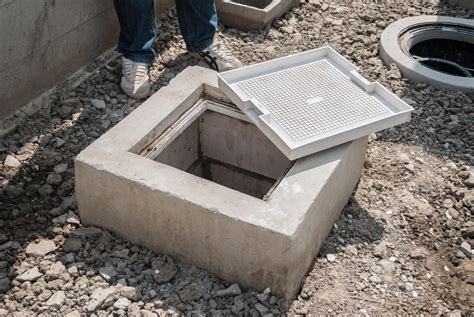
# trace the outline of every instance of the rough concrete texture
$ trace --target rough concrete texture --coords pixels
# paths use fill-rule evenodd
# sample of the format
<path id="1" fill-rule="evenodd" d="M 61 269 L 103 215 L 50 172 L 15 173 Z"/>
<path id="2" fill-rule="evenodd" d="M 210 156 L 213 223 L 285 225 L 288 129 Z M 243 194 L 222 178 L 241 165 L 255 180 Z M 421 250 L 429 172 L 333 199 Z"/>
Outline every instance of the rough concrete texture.
<path id="1" fill-rule="evenodd" d="M 288 297 L 295 295 L 310 264 L 350 196 L 359 178 L 364 160 L 367 142 L 365 138 L 298 160 L 291 168 L 267 201 L 249 196 L 172 167 L 135 154 L 141 148 L 158 137 L 204 94 L 216 98 L 222 98 L 217 89 L 217 78 L 215 72 L 197 67 L 190 67 L 180 74 L 167 87 L 163 88 L 125 119 L 82 152 L 76 159 L 76 196 L 83 224 L 106 228 L 137 244 L 146 246 L 158 252 L 171 255 L 215 273 L 229 281 L 236 282 L 245 287 L 263 289 L 270 287 L 274 293 Z"/>
<path id="2" fill-rule="evenodd" d="M 44 0 L 31 1 L 9 0 L 0 2 L 0 80 L 1 84 L 0 89 L 0 119 L 5 117 L 76 71 L 92 59 L 111 47 L 115 44 L 119 29 L 113 6 L 113 0 L 100 1 L 92 0 L 64 0 L 60 1 Z M 161 12 L 172 4 L 171 0 L 157 1 L 156 8 Z"/>
<path id="3" fill-rule="evenodd" d="M 256 126 L 250 123 L 215 111 L 207 110 L 186 129 L 154 159 L 159 162 L 166 164 L 258 198 L 263 198 L 269 191 L 278 178 L 283 175 L 291 163 Z"/>
<path id="4" fill-rule="evenodd" d="M 299 5 L 300 1 L 298 0 L 216 0 L 216 5 L 220 21 L 225 25 L 243 30 L 262 29 L 271 23 L 274 19 L 278 18 L 284 14 L 290 9 Z"/>

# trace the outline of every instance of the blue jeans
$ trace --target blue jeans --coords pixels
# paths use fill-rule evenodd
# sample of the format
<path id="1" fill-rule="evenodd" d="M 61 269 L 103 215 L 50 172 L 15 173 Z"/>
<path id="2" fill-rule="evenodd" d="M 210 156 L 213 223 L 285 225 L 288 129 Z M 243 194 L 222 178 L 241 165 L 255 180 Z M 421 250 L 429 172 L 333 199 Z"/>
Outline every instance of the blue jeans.
<path id="1" fill-rule="evenodd" d="M 155 54 L 153 50 L 156 30 L 155 25 L 154 0 L 114 0 L 114 3 L 121 29 L 117 50 L 130 60 L 149 64 L 153 61 Z M 194 52 L 200 51 L 212 44 L 217 25 L 217 17 L 214 0 L 176 0 L 176 5 L 180 29 L 188 50 Z"/>

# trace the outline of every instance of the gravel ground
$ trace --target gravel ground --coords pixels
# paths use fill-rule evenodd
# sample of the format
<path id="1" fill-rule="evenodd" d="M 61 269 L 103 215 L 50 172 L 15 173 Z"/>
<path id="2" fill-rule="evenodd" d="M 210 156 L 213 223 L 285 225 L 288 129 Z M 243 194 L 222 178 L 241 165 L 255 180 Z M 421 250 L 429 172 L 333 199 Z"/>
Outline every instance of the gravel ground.
<path id="1" fill-rule="evenodd" d="M 120 64 L 117 58 L 101 66 L 101 58 L 90 64 L 91 76 L 80 84 L 68 80 L 44 100 L 43 110 L 24 119 L 14 132 L 0 141 L 0 316 L 51 315 L 79 316 L 83 314 L 148 316 L 165 315 L 246 315 L 256 316 L 320 314 L 433 314 L 448 313 L 452 316 L 474 313 L 474 266 L 471 249 L 474 245 L 474 224 L 472 216 L 474 201 L 474 154 L 473 95 L 433 88 L 423 84 L 414 84 L 402 78 L 397 68 L 384 66 L 378 57 L 378 41 L 384 28 L 399 18 L 423 14 L 438 14 L 474 18 L 474 12 L 443 5 L 422 4 L 322 4 L 318 1 L 309 1 L 277 21 L 267 31 L 245 32 L 222 28 L 222 37 L 244 63 L 248 64 L 318 47 L 328 43 L 360 67 L 363 74 L 372 80 L 378 80 L 415 107 L 412 123 L 371 136 L 365 168 L 359 185 L 311 268 L 296 299 L 288 301 L 273 296 L 270 290 L 260 293 L 250 290 L 243 290 L 197 268 L 133 245 L 105 231 L 81 228 L 74 196 L 73 159 L 80 151 L 141 104 L 126 97 L 119 90 Z M 186 54 L 178 29 L 174 11 L 158 20 L 160 33 L 156 49 L 162 54 L 151 69 L 154 90 L 161 88 L 186 67 L 197 63 Z"/>

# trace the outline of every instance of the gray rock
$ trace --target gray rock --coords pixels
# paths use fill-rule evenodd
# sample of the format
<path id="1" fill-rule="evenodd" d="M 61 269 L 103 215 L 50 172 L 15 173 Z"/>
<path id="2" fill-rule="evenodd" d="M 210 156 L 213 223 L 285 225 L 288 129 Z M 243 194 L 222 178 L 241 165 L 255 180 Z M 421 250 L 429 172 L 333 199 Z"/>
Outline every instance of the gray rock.
<path id="1" fill-rule="evenodd" d="M 221 297 L 225 297 L 236 296 L 241 294 L 241 290 L 238 284 L 232 284 L 232 285 L 225 289 L 217 291 L 216 294 L 217 296 Z"/>
<path id="2" fill-rule="evenodd" d="M 173 262 L 162 260 L 158 260 L 160 261 L 155 261 L 152 263 L 152 267 L 154 271 L 154 273 L 153 277 L 156 282 L 160 284 L 170 282 L 176 274 L 177 270 Z"/>
<path id="3" fill-rule="evenodd" d="M 115 249 L 112 255 L 115 257 L 123 258 L 127 258 L 127 257 L 129 253 L 129 249 L 125 248 L 117 250 L 116 251 Z"/>
<path id="4" fill-rule="evenodd" d="M 72 253 L 67 253 L 68 254 L 64 255 L 64 258 L 63 259 L 64 263 L 69 264 L 74 262 L 75 260 L 74 254 Z"/>
<path id="5" fill-rule="evenodd" d="M 58 216 L 62 214 L 62 209 L 60 207 L 56 207 L 52 209 L 49 212 L 50 215 L 54 216 Z"/>
<path id="6" fill-rule="evenodd" d="M 327 254 L 327 255 L 326 257 L 329 262 L 335 262 L 336 260 L 336 256 L 333 254 Z"/>
<path id="7" fill-rule="evenodd" d="M 24 192 L 24 188 L 22 184 L 14 185 L 8 184 L 5 189 L 5 193 L 10 197 L 17 197 L 21 196 Z"/>
<path id="8" fill-rule="evenodd" d="M 129 299 L 122 297 L 115 302 L 113 306 L 117 309 L 126 310 L 131 303 L 131 301 Z"/>
<path id="9" fill-rule="evenodd" d="M 116 293 L 116 289 L 114 287 L 111 287 L 107 288 L 99 288 L 95 290 L 94 291 L 91 296 L 90 299 L 89 303 L 86 308 L 88 312 L 93 312 L 100 308 L 108 298 L 112 296 Z"/>
<path id="10" fill-rule="evenodd" d="M 47 178 L 46 183 L 50 185 L 57 185 L 61 184 L 62 180 L 62 176 L 56 173 L 50 173 Z"/>
<path id="11" fill-rule="evenodd" d="M 237 296 L 231 308 L 231 310 L 233 314 L 237 314 L 244 309 L 245 309 L 246 306 L 243 300 L 238 297 Z"/>
<path id="12" fill-rule="evenodd" d="M 123 286 L 119 288 L 120 294 L 122 296 L 132 301 L 136 301 L 140 298 L 140 294 L 138 290 L 134 287 L 127 286 Z"/>
<path id="13" fill-rule="evenodd" d="M 471 245 L 467 242 L 465 241 L 461 243 L 460 249 L 466 256 L 470 258 L 472 255 L 472 250 Z"/>
<path id="14" fill-rule="evenodd" d="M 46 303 L 47 306 L 58 309 L 63 305 L 66 298 L 65 293 L 62 291 L 58 291 L 51 296 Z"/>
<path id="15" fill-rule="evenodd" d="M 109 281 L 115 278 L 118 274 L 114 267 L 112 266 L 107 266 L 109 267 L 104 267 L 100 269 L 99 270 L 99 274 L 107 281 Z"/>
<path id="16" fill-rule="evenodd" d="M 117 281 L 117 286 L 128 286 L 128 284 L 125 278 L 122 278 Z"/>
<path id="17" fill-rule="evenodd" d="M 67 238 L 63 246 L 63 251 L 66 252 L 75 252 L 79 251 L 82 247 L 82 242 L 80 239 L 72 238 Z"/>
<path id="18" fill-rule="evenodd" d="M 31 269 L 16 277 L 16 280 L 20 281 L 18 282 L 23 282 L 30 281 L 30 282 L 34 281 L 38 279 L 43 275 L 39 270 L 37 266 L 36 266 Z"/>
<path id="19" fill-rule="evenodd" d="M 5 234 L 4 233 L 0 233 L 0 244 L 2 244 L 8 241 L 8 236 Z"/>
<path id="20" fill-rule="evenodd" d="M 267 300 L 271 292 L 270 288 L 266 288 L 268 289 L 265 289 L 263 293 L 259 294 L 256 295 L 257 299 L 261 302 L 263 303 L 264 302 Z"/>
<path id="21" fill-rule="evenodd" d="M 4 278 L 0 278 L 0 293 L 5 293 L 9 290 L 10 286 L 10 279 L 7 277 L 2 277 Z"/>
<path id="22" fill-rule="evenodd" d="M 9 241 L 1 245 L 0 246 L 0 251 L 2 251 L 12 249 L 16 249 L 16 250 L 21 248 L 21 246 L 18 242 L 14 241 Z"/>
<path id="23" fill-rule="evenodd" d="M 49 196 L 54 192 L 54 188 L 50 185 L 48 184 L 44 184 L 38 189 L 38 193 L 43 197 L 45 197 Z"/>
<path id="24" fill-rule="evenodd" d="M 60 164 L 55 167 L 54 168 L 54 172 L 58 174 L 61 174 L 67 171 L 68 167 L 68 164 L 64 163 L 63 163 L 61 164 Z"/>
<path id="25" fill-rule="evenodd" d="M 179 296 L 183 302 L 187 302 L 197 300 L 201 298 L 203 294 L 202 288 L 195 282 L 189 284 L 182 289 L 179 293 Z"/>
<path id="26" fill-rule="evenodd" d="M 49 290 L 45 290 L 39 295 L 38 295 L 37 299 L 41 302 L 47 301 L 52 295 L 53 293 Z"/>
<path id="27" fill-rule="evenodd" d="M 66 212 L 65 214 L 59 216 L 52 219 L 52 221 L 54 224 L 63 225 L 65 224 L 68 216 Z"/>
<path id="28" fill-rule="evenodd" d="M 102 100 L 97 99 L 93 99 L 92 98 L 91 103 L 93 106 L 95 108 L 99 110 L 105 109 L 106 107 L 106 105 L 104 101 Z"/>
<path id="29" fill-rule="evenodd" d="M 66 142 L 64 139 L 57 137 L 55 139 L 54 137 L 53 145 L 55 148 L 59 148 L 63 146 Z"/>
<path id="30" fill-rule="evenodd" d="M 267 307 L 260 303 L 256 303 L 254 307 L 256 308 L 261 315 L 266 315 L 264 314 L 268 313 L 269 309 Z"/>
<path id="31" fill-rule="evenodd" d="M 41 239 L 38 243 L 31 243 L 27 246 L 25 251 L 27 255 L 32 256 L 39 257 L 43 257 L 48 254 L 56 250 L 57 248 L 55 244 L 52 240 L 45 239 Z"/>
<path id="32" fill-rule="evenodd" d="M 70 212 L 67 215 L 67 217 L 66 222 L 70 224 L 79 225 L 80 223 L 79 217 L 72 211 L 68 211 Z"/>

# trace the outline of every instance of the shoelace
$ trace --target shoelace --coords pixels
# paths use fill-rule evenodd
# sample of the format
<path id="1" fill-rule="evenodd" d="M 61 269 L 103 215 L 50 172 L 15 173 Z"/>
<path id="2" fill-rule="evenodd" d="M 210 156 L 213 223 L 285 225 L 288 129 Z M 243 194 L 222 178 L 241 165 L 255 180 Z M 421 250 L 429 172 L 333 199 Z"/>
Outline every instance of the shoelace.
<path id="1" fill-rule="evenodd" d="M 137 82 L 144 82 L 148 74 L 148 69 L 146 64 L 142 63 L 137 63 L 127 59 L 124 59 L 123 67 L 123 71 L 125 75 L 130 81 Z"/>
<path id="2" fill-rule="evenodd" d="M 233 56 L 231 52 L 222 42 L 216 41 L 216 42 L 209 46 L 208 50 L 216 57 L 221 60 L 225 62 L 232 62 L 232 61 L 235 57 Z"/>

